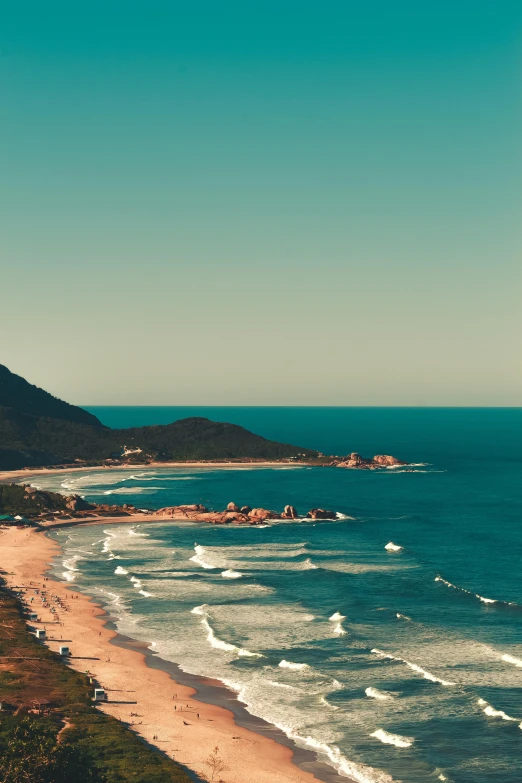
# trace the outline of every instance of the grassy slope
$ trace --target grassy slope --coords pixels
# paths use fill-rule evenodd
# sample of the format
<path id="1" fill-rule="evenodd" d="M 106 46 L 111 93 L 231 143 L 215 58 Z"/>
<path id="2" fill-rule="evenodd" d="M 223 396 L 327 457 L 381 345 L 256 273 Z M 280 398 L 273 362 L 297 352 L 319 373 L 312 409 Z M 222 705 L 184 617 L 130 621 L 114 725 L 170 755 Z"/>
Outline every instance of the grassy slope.
<path id="1" fill-rule="evenodd" d="M 132 731 L 118 721 L 99 712 L 91 705 L 92 688 L 87 677 L 69 668 L 60 661 L 57 655 L 38 642 L 27 632 L 20 605 L 5 588 L 0 588 L 0 656 L 16 656 L 12 658 L 0 657 L 0 701 L 8 711 L 0 712 L 0 783 L 97 783 L 188 783 L 191 779 L 182 768 L 143 744 Z M 45 699 L 50 702 L 48 716 L 30 716 L 27 712 L 34 699 Z M 73 726 L 63 733 L 61 743 L 56 739 L 65 719 Z M 22 769 L 17 775 L 16 765 Z"/>

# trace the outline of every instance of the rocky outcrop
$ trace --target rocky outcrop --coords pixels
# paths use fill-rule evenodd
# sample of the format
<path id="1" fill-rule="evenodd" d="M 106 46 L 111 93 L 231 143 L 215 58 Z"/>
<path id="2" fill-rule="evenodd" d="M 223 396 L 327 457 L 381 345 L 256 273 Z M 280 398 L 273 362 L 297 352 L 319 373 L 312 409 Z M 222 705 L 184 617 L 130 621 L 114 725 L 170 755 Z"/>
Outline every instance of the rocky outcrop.
<path id="1" fill-rule="evenodd" d="M 406 463 L 390 455 L 376 455 L 372 458 L 363 458 L 360 454 L 353 452 L 345 458 L 333 462 L 332 465 L 343 468 L 354 469 L 365 469 L 370 470 L 378 468 L 399 465 L 405 465 Z"/>
<path id="2" fill-rule="evenodd" d="M 209 512 L 205 506 L 198 504 L 191 504 L 189 505 L 183 505 L 167 507 L 162 508 L 155 512 L 153 512 L 153 516 L 184 518 L 191 518 L 195 515 L 202 515 Z"/>
<path id="3" fill-rule="evenodd" d="M 392 456 L 388 455 L 375 455 L 373 458 L 373 462 L 379 465 L 386 466 L 403 465 L 408 463 L 403 462 Z"/>
<path id="4" fill-rule="evenodd" d="M 279 515 L 272 511 L 262 508 L 254 508 L 248 515 L 250 519 L 258 521 L 263 521 L 267 519 L 275 519 L 279 518 Z"/>
<path id="5" fill-rule="evenodd" d="M 337 515 L 334 511 L 317 508 L 309 511 L 307 515 L 307 518 L 323 520 L 333 520 L 337 519 Z"/>
<path id="6" fill-rule="evenodd" d="M 298 519 L 299 515 L 295 507 L 287 504 L 281 514 L 260 507 L 252 509 L 248 506 L 244 506 L 240 509 L 234 503 L 229 503 L 225 511 L 210 511 L 202 505 L 185 505 L 166 507 L 153 512 L 152 516 L 171 519 L 184 519 L 215 524 L 248 524 L 253 525 L 260 524 L 268 520 Z M 336 519 L 336 512 L 320 509 L 312 509 L 306 516 L 311 519 Z"/>
<path id="7" fill-rule="evenodd" d="M 66 508 L 74 512 L 79 511 L 89 510 L 93 508 L 92 504 L 87 503 L 85 500 L 78 495 L 74 495 L 65 497 L 66 503 Z"/>

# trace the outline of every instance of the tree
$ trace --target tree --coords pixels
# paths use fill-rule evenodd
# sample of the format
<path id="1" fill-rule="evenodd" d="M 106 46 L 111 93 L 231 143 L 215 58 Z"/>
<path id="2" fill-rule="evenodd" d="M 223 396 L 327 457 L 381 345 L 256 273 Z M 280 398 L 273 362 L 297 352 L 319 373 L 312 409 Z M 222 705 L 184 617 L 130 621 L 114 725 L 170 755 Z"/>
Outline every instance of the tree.
<path id="1" fill-rule="evenodd" d="M 94 771 L 92 764 L 86 756 L 65 742 L 58 743 L 56 727 L 41 720 L 25 718 L 8 734 L 6 744 L 0 751 L 0 783 L 69 783 L 73 780 L 77 783 L 100 783 L 104 779 Z"/>
<path id="2" fill-rule="evenodd" d="M 209 768 L 209 779 L 210 783 L 214 783 L 218 776 L 228 768 L 220 756 L 218 746 L 216 746 L 211 753 L 203 763 Z"/>

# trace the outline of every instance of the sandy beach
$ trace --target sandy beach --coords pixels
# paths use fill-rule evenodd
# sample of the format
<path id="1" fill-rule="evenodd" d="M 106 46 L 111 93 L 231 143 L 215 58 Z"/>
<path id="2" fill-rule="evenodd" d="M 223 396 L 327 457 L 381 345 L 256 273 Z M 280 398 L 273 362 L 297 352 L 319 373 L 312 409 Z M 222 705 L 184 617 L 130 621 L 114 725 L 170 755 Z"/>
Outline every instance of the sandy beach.
<path id="1" fill-rule="evenodd" d="M 112 471 L 164 468 L 181 468 L 194 469 L 201 468 L 230 469 L 277 468 L 299 467 L 308 463 L 302 463 L 294 460 L 273 462 L 267 461 L 246 460 L 244 461 L 225 461 L 221 462 L 203 461 L 163 462 L 109 465 L 103 464 L 95 466 L 90 465 L 81 467 L 75 466 L 64 468 L 26 468 L 18 470 L 0 471 L 0 482 L 24 483 L 21 479 L 39 475 L 58 474 L 64 474 L 74 472 Z"/>
<path id="2" fill-rule="evenodd" d="M 25 587 L 28 596 L 34 595 L 31 588 L 44 586 L 50 595 L 58 596 L 67 608 L 54 615 L 38 601 L 39 622 L 33 627 L 46 629 L 50 648 L 57 651 L 60 644 L 67 644 L 71 651 L 70 665 L 80 671 L 89 672 L 108 693 L 108 702 L 100 705 L 100 709 L 126 723 L 149 743 L 204 778 L 209 772 L 204 762 L 216 745 L 227 769 L 219 776 L 227 783 L 310 783 L 319 779 L 292 763 L 292 750 L 271 739 L 237 725 L 231 712 L 221 707 L 201 702 L 193 698 L 194 689 L 178 684 L 164 671 L 147 667 L 144 653 L 111 644 L 117 634 L 105 626 L 106 614 L 93 600 L 64 583 L 47 578 L 44 583 L 44 575 L 52 558 L 59 553 L 59 546 L 42 532 L 25 528 L 5 528 L 0 531 L 2 566 L 9 587 Z M 125 519 L 99 520 L 105 524 L 111 521 L 121 523 Z"/>

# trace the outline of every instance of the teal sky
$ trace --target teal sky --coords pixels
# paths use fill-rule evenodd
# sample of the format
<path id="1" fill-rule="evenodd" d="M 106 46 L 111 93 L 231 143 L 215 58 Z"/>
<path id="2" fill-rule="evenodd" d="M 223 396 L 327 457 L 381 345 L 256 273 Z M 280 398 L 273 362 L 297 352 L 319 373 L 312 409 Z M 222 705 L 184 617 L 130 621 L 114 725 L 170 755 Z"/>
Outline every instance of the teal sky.
<path id="1" fill-rule="evenodd" d="M 522 4 L 505 0 L 290 2 L 114 2 L 5 2 L 0 3 L 0 183 L 2 336 L 0 362 L 54 393 L 78 404 L 520 405 L 522 388 L 521 337 L 522 69 Z"/>

